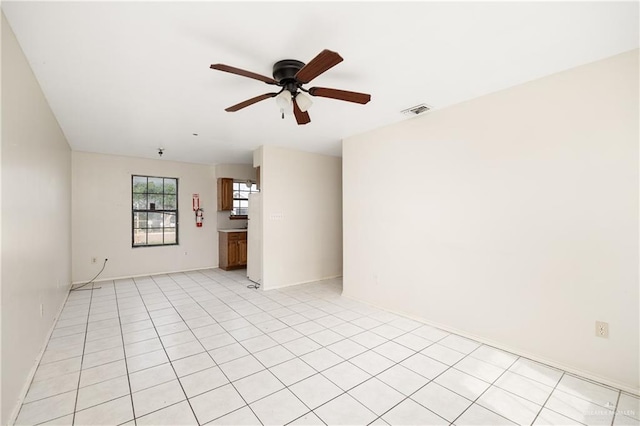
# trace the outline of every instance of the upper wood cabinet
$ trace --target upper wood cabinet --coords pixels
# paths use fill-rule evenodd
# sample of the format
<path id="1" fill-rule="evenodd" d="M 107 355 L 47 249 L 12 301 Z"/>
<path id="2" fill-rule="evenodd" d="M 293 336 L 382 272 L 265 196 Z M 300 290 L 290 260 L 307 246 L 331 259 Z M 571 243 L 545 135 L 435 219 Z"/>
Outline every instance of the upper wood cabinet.
<path id="1" fill-rule="evenodd" d="M 217 211 L 229 211 L 233 210 L 233 178 L 218 178 L 217 183 Z"/>

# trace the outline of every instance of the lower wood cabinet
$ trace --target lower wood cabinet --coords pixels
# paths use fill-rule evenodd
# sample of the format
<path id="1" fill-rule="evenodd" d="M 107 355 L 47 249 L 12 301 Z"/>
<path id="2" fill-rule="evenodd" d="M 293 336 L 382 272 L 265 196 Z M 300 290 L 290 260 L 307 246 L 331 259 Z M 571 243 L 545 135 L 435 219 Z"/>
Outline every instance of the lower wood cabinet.
<path id="1" fill-rule="evenodd" d="M 219 267 L 224 270 L 236 269 L 245 267 L 247 263 L 247 232 L 219 232 Z"/>

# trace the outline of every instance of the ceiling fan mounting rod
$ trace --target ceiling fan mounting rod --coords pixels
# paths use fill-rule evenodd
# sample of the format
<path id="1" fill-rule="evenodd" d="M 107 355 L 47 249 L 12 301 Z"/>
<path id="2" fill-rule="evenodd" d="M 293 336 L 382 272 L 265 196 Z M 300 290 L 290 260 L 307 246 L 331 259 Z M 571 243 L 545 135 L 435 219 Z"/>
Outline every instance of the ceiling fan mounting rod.
<path id="1" fill-rule="evenodd" d="M 300 84 L 294 81 L 289 81 L 291 82 L 286 82 L 284 88 L 287 90 L 295 97 L 295 96 L 298 92 L 298 88 L 300 88 Z"/>

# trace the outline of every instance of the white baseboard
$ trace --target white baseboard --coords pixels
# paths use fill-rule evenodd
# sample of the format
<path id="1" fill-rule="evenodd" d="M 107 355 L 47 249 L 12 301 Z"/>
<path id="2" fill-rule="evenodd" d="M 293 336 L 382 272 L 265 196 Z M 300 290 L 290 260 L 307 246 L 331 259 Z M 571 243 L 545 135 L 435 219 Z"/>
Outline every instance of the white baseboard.
<path id="1" fill-rule="evenodd" d="M 66 296 L 61 304 L 50 328 L 47 334 L 43 344 L 28 375 L 24 385 L 19 395 L 18 400 L 9 417 L 8 425 L 14 425 L 17 419 L 20 410 L 29 389 L 31 385 L 36 372 L 50 339 L 64 307 L 68 299 L 71 288 L 71 284 L 67 290 Z"/>
<path id="2" fill-rule="evenodd" d="M 261 288 L 263 291 L 267 291 L 272 290 L 285 288 L 299 285 L 312 283 L 315 282 L 327 280 L 334 279 L 342 277 L 342 275 L 335 275 L 333 276 L 329 276 L 321 278 L 311 280 L 292 283 L 277 286 L 266 288 L 262 284 Z"/>
<path id="3" fill-rule="evenodd" d="M 134 275 L 120 276 L 108 277 L 95 280 L 96 283 L 115 280 L 124 279 L 144 277 L 151 276 L 164 275 L 176 273 L 180 273 L 196 271 L 212 269 L 218 268 L 218 264 L 214 266 L 208 266 L 189 269 L 177 270 L 168 271 L 160 272 L 146 273 Z M 84 284 L 87 281 L 73 281 L 72 285 Z"/>
<path id="4" fill-rule="evenodd" d="M 640 390 L 632 387 L 626 384 L 615 381 L 588 371 L 583 370 L 534 354 L 529 353 L 502 343 L 498 342 L 451 327 L 408 314 L 403 312 L 395 311 L 349 295 L 345 295 L 343 291 L 343 296 L 352 300 L 398 315 L 411 319 L 415 321 L 447 331 L 505 351 L 513 354 L 522 357 L 559 369 L 590 380 L 599 384 L 621 390 L 628 393 L 640 396 Z"/>

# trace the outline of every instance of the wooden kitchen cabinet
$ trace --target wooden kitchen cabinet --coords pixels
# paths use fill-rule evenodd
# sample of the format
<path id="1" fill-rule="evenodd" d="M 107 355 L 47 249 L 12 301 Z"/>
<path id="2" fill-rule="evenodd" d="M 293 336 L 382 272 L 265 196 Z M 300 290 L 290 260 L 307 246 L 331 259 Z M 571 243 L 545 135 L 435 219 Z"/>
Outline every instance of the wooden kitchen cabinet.
<path id="1" fill-rule="evenodd" d="M 239 260 L 240 264 L 244 266 L 246 266 L 247 262 L 247 244 L 246 233 L 244 233 L 244 239 L 242 239 L 238 240 Z"/>
<path id="2" fill-rule="evenodd" d="M 218 178 L 217 183 L 217 211 L 229 211 L 233 210 L 233 178 Z"/>
<path id="3" fill-rule="evenodd" d="M 236 269 L 245 267 L 247 263 L 247 232 L 219 232 L 219 267 L 224 270 Z"/>

